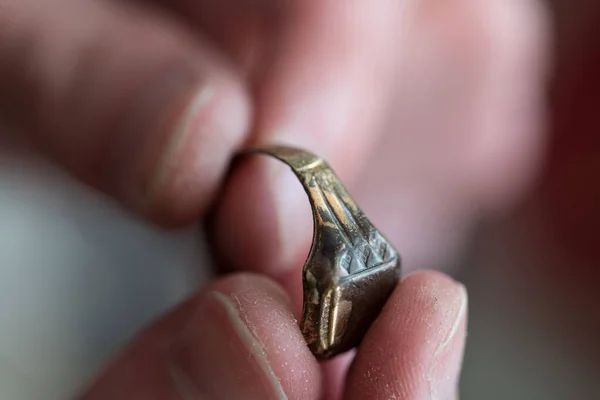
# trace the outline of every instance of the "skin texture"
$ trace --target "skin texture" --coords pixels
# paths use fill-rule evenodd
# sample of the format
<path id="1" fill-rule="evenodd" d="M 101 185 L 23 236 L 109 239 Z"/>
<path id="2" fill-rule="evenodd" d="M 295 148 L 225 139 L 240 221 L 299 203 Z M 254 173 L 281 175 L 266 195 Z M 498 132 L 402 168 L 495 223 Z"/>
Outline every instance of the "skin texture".
<path id="1" fill-rule="evenodd" d="M 0 138 L 3 144 L 38 152 L 147 220 L 170 228 L 207 221 L 213 247 L 230 269 L 247 272 L 218 280 L 142 333 L 81 393 L 84 399 L 145 398 L 149 399 L 232 398 L 246 392 L 252 398 L 325 399 L 455 399 L 465 337 L 467 305 L 463 288 L 441 273 L 423 272 L 405 277 L 356 353 L 319 365 L 305 349 L 297 325 L 300 297 L 300 271 L 311 237 L 307 203 L 297 184 L 281 165 L 261 159 L 246 160 L 227 173 L 235 152 L 250 145 L 281 142 L 306 147 L 328 160 L 380 229 L 399 247 L 408 270 L 437 266 L 454 252 L 476 218 L 508 207 L 528 188 L 539 169 L 546 139 L 542 134 L 545 123 L 543 97 L 548 68 L 549 19 L 544 4 L 531 0 L 316 1 L 155 0 L 0 0 Z M 561 132 L 571 125 L 576 116 L 560 112 Z M 568 65 L 562 72 L 566 88 L 570 86 Z M 549 214 L 565 203 L 549 202 Z M 580 5 L 579 15 L 595 15 Z M 549 197 L 560 198 L 548 183 Z M 569 217 L 559 222 L 568 227 Z"/>
<path id="2" fill-rule="evenodd" d="M 266 278 L 248 273 L 225 278 L 211 285 L 179 309 L 166 316 L 145 332 L 121 354 L 84 396 L 84 400 L 145 398 L 150 399 L 319 399 L 323 390 L 320 368 L 305 344 L 293 315 L 290 299 L 280 287 Z M 434 272 L 421 272 L 408 277 L 401 283 L 365 339 L 347 382 L 347 399 L 379 399 L 400 398 L 405 399 L 454 398 L 463 349 L 466 323 L 466 293 L 463 287 L 442 274 Z"/>

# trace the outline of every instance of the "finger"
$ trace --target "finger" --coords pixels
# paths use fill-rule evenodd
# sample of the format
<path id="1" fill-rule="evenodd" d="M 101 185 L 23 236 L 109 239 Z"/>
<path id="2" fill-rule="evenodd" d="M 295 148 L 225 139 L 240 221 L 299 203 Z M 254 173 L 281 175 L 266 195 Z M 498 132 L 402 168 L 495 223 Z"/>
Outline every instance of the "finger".
<path id="1" fill-rule="evenodd" d="M 249 118 L 249 102 L 241 83 L 227 63 L 200 38 L 193 38 L 179 26 L 157 14 L 141 8 L 112 2 L 67 0 L 56 2 L 1 0 L 0 5 L 0 84 L 3 94 L 0 104 L 0 116 L 18 127 L 36 147 L 88 183 L 114 196 L 136 211 L 165 224 L 184 223 L 198 216 L 210 201 L 233 152 L 244 138 Z"/>
<path id="2" fill-rule="evenodd" d="M 369 399 L 415 399 L 457 399 L 457 389 L 466 335 L 467 297 L 464 287 L 442 274 L 435 272 L 421 272 L 409 276 L 399 285 L 362 342 L 349 373 L 346 395 L 348 400 Z"/>
<path id="3" fill-rule="evenodd" d="M 401 251 L 406 269 L 451 267 L 458 251 L 465 245 L 474 223 L 485 213 L 497 212 L 513 205 L 532 181 L 542 156 L 544 131 L 539 126 L 542 117 L 546 60 L 544 56 L 547 38 L 544 16 L 534 5 L 534 1 L 454 0 L 443 2 L 419 1 L 407 39 L 410 43 L 401 55 L 397 90 L 384 139 L 380 142 L 355 188 L 356 199 L 373 221 Z"/>
<path id="4" fill-rule="evenodd" d="M 355 356 L 355 351 L 353 350 L 337 356 L 333 359 L 321 362 L 321 366 L 323 385 L 323 400 L 342 400 L 346 383 L 346 378 L 348 370 Z"/>
<path id="5" fill-rule="evenodd" d="M 254 0 L 248 1 L 228 0 L 140 0 L 163 8 L 174 14 L 198 28 L 223 50 L 226 55 L 234 62 L 245 77 L 254 82 L 268 74 L 269 66 L 278 51 L 282 50 L 279 45 L 279 39 L 288 26 L 288 16 L 293 10 L 295 1 L 285 2 L 274 0 Z"/>
<path id="6" fill-rule="evenodd" d="M 320 376 L 317 362 L 309 351 L 290 310 L 289 299 L 277 285 L 267 279 L 249 275 L 239 275 L 226 278 L 216 283 L 136 339 L 127 351 L 121 354 L 84 395 L 82 399 L 149 399 L 165 400 L 198 399 L 290 399 L 307 400 L 319 398 Z"/>
<path id="7" fill-rule="evenodd" d="M 318 19 L 288 17 L 295 21 L 303 21 L 311 32 L 322 37 L 301 42 L 311 34 L 280 34 L 284 54 L 274 58 L 273 65 L 258 85 L 258 104 L 255 140 L 278 140 L 303 145 L 328 158 L 346 183 L 351 183 L 380 131 L 378 124 L 373 122 L 381 109 L 371 93 L 385 93 L 392 87 L 398 90 L 390 123 L 388 137 L 368 163 L 369 174 L 361 183 L 365 208 L 372 208 L 384 231 L 404 248 L 412 265 L 437 265 L 458 246 L 479 210 L 508 204 L 531 182 L 542 149 L 540 121 L 545 39 L 543 20 L 531 2 L 489 0 L 484 2 L 456 0 L 444 3 L 420 2 L 413 8 L 390 11 L 386 2 L 365 3 L 356 20 L 344 31 L 337 22 L 352 14 L 354 7 L 327 18 L 326 6 L 318 12 L 329 21 L 337 21 L 322 31 L 316 28 Z M 292 175 L 276 163 L 254 158 L 233 171 L 219 210 L 216 236 L 222 252 L 231 264 L 274 274 L 279 278 L 298 267 L 309 249 L 311 226 L 310 212 L 304 194 Z M 331 30 L 350 41 L 355 57 L 338 57 L 341 40 Z M 416 231 L 434 235 L 434 246 L 425 246 Z M 380 71 L 378 62 L 387 64 L 398 79 Z M 448 225 L 460 231 L 459 235 L 446 235 Z M 394 71 L 395 55 L 400 60 L 401 66 Z M 344 117 L 336 120 L 338 107 Z M 403 216 L 401 223 L 394 219 L 393 215 Z M 349 91 L 335 90 L 338 84 Z M 343 119 L 347 125 L 334 125 Z M 356 38 L 354 29 L 364 37 Z"/>
<path id="8" fill-rule="evenodd" d="M 256 84 L 256 118 L 250 146 L 280 143 L 298 146 L 311 150 L 328 160 L 348 185 L 361 169 L 364 161 L 376 139 L 388 92 L 386 84 L 391 73 L 396 43 L 388 38 L 397 34 L 397 4 L 389 1 L 367 2 L 302 1 L 288 3 L 285 28 L 277 38 L 276 49 L 264 75 L 258 78 Z M 269 273 L 280 277 L 285 273 L 298 270 L 309 247 L 312 220 L 306 198 L 295 178 L 285 167 L 273 161 L 256 157 L 244 160 L 234 169 L 224 190 L 215 221 L 217 243 L 222 253 L 233 266 Z"/>

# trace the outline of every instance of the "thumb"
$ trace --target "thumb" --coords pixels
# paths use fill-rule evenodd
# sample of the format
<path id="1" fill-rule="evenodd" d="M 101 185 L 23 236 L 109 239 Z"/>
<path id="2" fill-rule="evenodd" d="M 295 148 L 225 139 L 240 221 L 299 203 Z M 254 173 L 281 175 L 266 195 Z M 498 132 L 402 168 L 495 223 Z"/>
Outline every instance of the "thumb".
<path id="1" fill-rule="evenodd" d="M 218 281 L 158 321 L 139 336 L 99 375 L 80 398 L 84 400 L 158 399 L 163 400 L 201 399 L 290 400 L 307 400 L 320 398 L 320 376 L 318 364 L 307 347 L 292 313 L 289 299 L 281 288 L 267 278 L 246 274 L 229 276 Z"/>
<path id="2" fill-rule="evenodd" d="M 17 140 L 25 140 L 87 183 L 115 197 L 132 209 L 164 224 L 178 224 L 197 217 L 210 201 L 232 153 L 244 137 L 249 121 L 249 100 L 241 83 L 223 59 L 206 44 L 160 14 L 136 6 L 88 0 L 40 2 L 33 0 L 2 0 L 0 4 L 0 101 L 0 120 L 22 132 Z"/>

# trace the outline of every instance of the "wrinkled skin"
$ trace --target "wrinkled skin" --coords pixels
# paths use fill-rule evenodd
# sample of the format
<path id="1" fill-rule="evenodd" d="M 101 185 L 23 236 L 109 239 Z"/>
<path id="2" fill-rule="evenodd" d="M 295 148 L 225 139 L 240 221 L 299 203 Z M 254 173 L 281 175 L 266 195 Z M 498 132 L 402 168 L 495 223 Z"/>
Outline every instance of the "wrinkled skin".
<path id="1" fill-rule="evenodd" d="M 223 262 L 240 273 L 214 281 L 186 303 L 140 334 L 81 395 L 86 399 L 273 398 L 304 399 L 456 399 L 466 328 L 467 300 L 463 287 L 440 272 L 419 272 L 405 277 L 356 353 L 319 365 L 307 350 L 297 326 L 300 269 L 312 236 L 306 201 L 293 177 L 280 166 L 258 158 L 243 161 L 226 175 L 231 158 L 241 147 L 280 142 L 308 148 L 327 158 L 377 224 L 401 250 L 407 270 L 435 267 L 455 252 L 477 218 L 510 207 L 529 187 L 539 172 L 547 141 L 565 137 L 566 125 L 589 130 L 579 116 L 558 107 L 546 115 L 544 102 L 552 39 L 547 4 L 531 0 L 319 1 L 103 0 L 0 0 L 0 118 L 4 143 L 31 148 L 59 164 L 83 182 L 106 193 L 143 218 L 167 227 L 191 224 L 209 218 L 210 239 Z M 594 98 L 571 92 L 568 61 L 560 78 L 565 90 L 553 95 L 584 106 Z M 593 35 L 581 36 L 569 27 L 567 34 L 582 50 Z M 569 9 L 569 15 L 596 15 L 583 7 Z M 561 123 L 554 137 L 545 128 L 557 118 Z M 560 60 L 579 56 L 565 51 Z M 545 181 L 556 182 L 550 171 Z"/>

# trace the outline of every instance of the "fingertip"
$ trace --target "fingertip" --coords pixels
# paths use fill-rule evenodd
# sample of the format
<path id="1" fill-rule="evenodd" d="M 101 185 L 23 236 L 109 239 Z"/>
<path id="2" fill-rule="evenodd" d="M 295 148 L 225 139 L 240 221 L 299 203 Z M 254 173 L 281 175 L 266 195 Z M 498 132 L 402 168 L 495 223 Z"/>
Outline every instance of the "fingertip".
<path id="1" fill-rule="evenodd" d="M 233 273 L 218 280 L 205 289 L 205 292 L 214 291 L 222 293 L 226 295 L 235 297 L 244 296 L 249 298 L 262 299 L 266 299 L 269 303 L 272 302 L 286 312 L 291 311 L 292 307 L 288 293 L 278 283 L 264 275 L 252 273 Z"/>
<path id="2" fill-rule="evenodd" d="M 308 350 L 292 312 L 289 299 L 283 290 L 275 283 L 266 278 L 247 274 L 240 274 L 229 277 L 213 285 L 201 296 L 200 305 L 174 346 L 175 365 L 187 376 L 199 393 L 211 398 L 286 399 L 317 399 L 320 389 L 320 377 L 317 363 Z"/>
<path id="3" fill-rule="evenodd" d="M 163 225 L 176 226 L 198 219 L 211 203 L 219 188 L 232 158 L 239 147 L 248 131 L 251 111 L 250 102 L 244 87 L 234 76 L 209 76 L 206 83 L 198 88 L 188 99 L 184 108 L 169 126 L 165 141 L 155 143 L 160 149 L 156 157 L 151 157 L 149 163 L 140 167 L 143 171 L 140 176 L 149 178 L 136 195 L 137 205 L 142 214 Z"/>
<path id="4" fill-rule="evenodd" d="M 351 399 L 384 398 L 447 398 L 456 391 L 462 362 L 466 333 L 467 295 L 465 287 L 440 272 L 416 272 L 405 278 L 392 295 L 382 312 L 369 331 L 360 347 L 348 381 L 347 393 Z"/>
<path id="5" fill-rule="evenodd" d="M 87 399 L 183 399 L 193 398 L 262 400 L 266 399 L 299 400 L 320 398 L 321 378 L 318 364 L 306 345 L 291 311 L 290 301 L 283 289 L 267 278 L 249 274 L 236 274 L 219 280 L 169 314 L 132 341 L 130 348 L 119 356 L 81 398 Z"/>
<path id="6" fill-rule="evenodd" d="M 9 97 L 14 100 L 16 112 L 10 115 L 10 122 L 23 130 L 23 140 L 88 184 L 115 198 L 132 210 L 164 225 L 182 225 L 200 216 L 214 197 L 232 156 L 247 134 L 251 112 L 249 95 L 243 80 L 229 63 L 196 33 L 191 32 L 163 13 L 156 13 L 141 4 L 126 5 L 116 2 L 81 1 L 50 7 L 33 2 L 17 2 L 7 9 L 7 18 L 15 22 L 7 27 L 6 40 L 0 43 L 0 54 L 5 50 L 15 51 L 10 64 L 0 62 L 0 81 L 11 80 Z M 11 41 L 25 36 L 32 46 L 17 46 Z"/>

